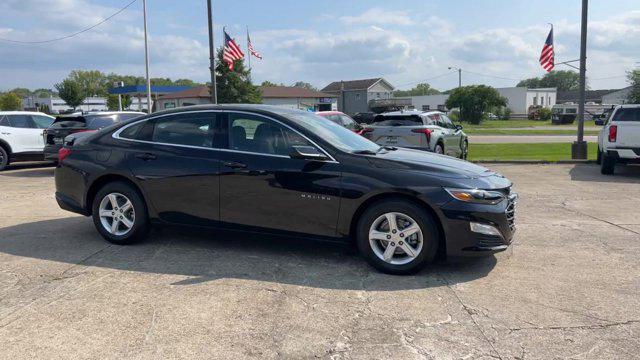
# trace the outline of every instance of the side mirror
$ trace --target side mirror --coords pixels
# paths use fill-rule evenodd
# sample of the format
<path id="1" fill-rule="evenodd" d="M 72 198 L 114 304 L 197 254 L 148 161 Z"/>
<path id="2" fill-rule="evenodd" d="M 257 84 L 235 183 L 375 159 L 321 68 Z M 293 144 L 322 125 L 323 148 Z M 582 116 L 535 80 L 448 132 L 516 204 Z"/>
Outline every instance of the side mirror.
<path id="1" fill-rule="evenodd" d="M 605 123 L 605 122 L 602 118 L 598 118 L 596 119 L 595 120 L 595 125 L 603 126 Z"/>
<path id="2" fill-rule="evenodd" d="M 318 149 L 312 146 L 293 146 L 289 155 L 292 159 L 298 159 L 315 160 L 322 161 L 327 159 L 327 156 L 319 151 Z"/>
<path id="3" fill-rule="evenodd" d="M 456 124 L 455 127 L 456 131 L 461 131 L 463 128 L 463 126 L 459 124 Z"/>

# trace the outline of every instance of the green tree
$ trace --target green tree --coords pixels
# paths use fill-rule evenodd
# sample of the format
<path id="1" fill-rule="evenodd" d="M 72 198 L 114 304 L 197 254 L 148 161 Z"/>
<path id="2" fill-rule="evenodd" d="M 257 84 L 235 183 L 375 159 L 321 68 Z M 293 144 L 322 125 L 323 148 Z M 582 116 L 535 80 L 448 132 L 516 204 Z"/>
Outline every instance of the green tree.
<path id="1" fill-rule="evenodd" d="M 480 124 L 484 114 L 489 108 L 499 106 L 506 106 L 507 102 L 506 98 L 502 97 L 495 89 L 489 86 L 481 85 L 474 85 L 457 88 L 452 91 L 445 104 L 447 108 L 451 109 L 456 108 L 460 109 L 461 120 L 474 124 Z"/>
<path id="2" fill-rule="evenodd" d="M 219 103 L 262 103 L 262 95 L 258 87 L 254 86 L 249 80 L 250 72 L 244 65 L 243 60 L 234 61 L 234 71 L 229 70 L 227 63 L 223 59 L 222 49 L 220 49 L 217 54 L 218 59 L 216 68 L 217 96 Z"/>
<path id="3" fill-rule="evenodd" d="M 407 90 L 397 90 L 394 92 L 394 96 L 399 97 L 416 96 L 429 95 L 440 94 L 440 91 L 436 89 L 431 87 L 429 83 L 418 83 L 414 88 Z"/>
<path id="4" fill-rule="evenodd" d="M 315 91 L 319 90 L 311 84 L 307 82 L 301 81 L 297 81 L 293 86 L 293 87 L 297 87 L 304 88 Z"/>
<path id="5" fill-rule="evenodd" d="M 573 71 L 567 70 L 561 70 L 555 71 L 555 70 L 546 74 L 541 78 L 531 78 L 520 81 L 517 85 L 519 87 L 537 88 L 552 87 L 556 87 L 558 91 L 562 91 L 577 90 L 579 87 L 579 74 Z"/>
<path id="6" fill-rule="evenodd" d="M 11 91 L 3 94 L 0 97 L 0 109 L 6 111 L 14 111 L 22 109 L 22 98 L 17 94 Z"/>
<path id="7" fill-rule="evenodd" d="M 50 89 L 42 88 L 41 88 L 33 91 L 34 96 L 38 98 L 46 98 L 52 96 L 56 96 L 57 94 L 56 92 Z"/>
<path id="8" fill-rule="evenodd" d="M 19 87 L 8 91 L 8 93 L 13 93 L 19 97 L 21 99 L 30 96 L 32 93 L 29 89 L 25 88 L 21 88 Z"/>
<path id="9" fill-rule="evenodd" d="M 108 79 L 106 75 L 97 70 L 74 70 L 69 74 L 68 78 L 76 82 L 80 87 L 85 97 L 98 96 L 107 96 L 107 91 L 111 84 L 108 84 Z"/>
<path id="10" fill-rule="evenodd" d="M 107 106 L 109 110 L 114 111 L 118 111 L 119 107 L 118 106 L 118 95 L 111 94 L 107 96 Z M 129 95 L 123 95 L 121 96 L 122 108 L 123 110 L 128 108 L 131 106 L 132 100 L 131 96 Z"/>
<path id="11" fill-rule="evenodd" d="M 279 84 L 275 83 L 271 82 L 271 81 L 266 80 L 262 82 L 260 86 L 266 87 L 281 86 L 286 86 L 282 83 Z"/>
<path id="12" fill-rule="evenodd" d="M 630 92 L 627 98 L 627 102 L 633 104 L 640 104 L 640 70 L 628 71 L 627 75 L 628 81 L 632 87 Z"/>
<path id="13" fill-rule="evenodd" d="M 55 84 L 55 87 L 58 92 L 61 99 L 65 101 L 67 105 L 71 107 L 75 110 L 79 105 L 81 105 L 86 97 L 82 87 L 78 82 L 70 78 L 68 78 L 59 83 Z"/>

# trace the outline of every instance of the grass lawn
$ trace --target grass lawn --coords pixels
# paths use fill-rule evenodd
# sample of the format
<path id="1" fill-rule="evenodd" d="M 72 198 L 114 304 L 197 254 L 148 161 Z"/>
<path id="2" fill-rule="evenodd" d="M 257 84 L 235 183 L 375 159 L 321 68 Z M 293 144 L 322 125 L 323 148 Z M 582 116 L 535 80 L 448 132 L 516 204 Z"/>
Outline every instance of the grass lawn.
<path id="1" fill-rule="evenodd" d="M 512 128 L 525 128 L 537 126 L 548 126 L 552 125 L 550 120 L 548 121 L 539 121 L 524 119 L 512 119 L 510 120 L 491 120 L 483 121 L 480 125 L 475 125 L 463 122 L 462 123 L 465 130 L 482 129 L 489 129 Z M 585 121 L 585 126 L 595 126 L 594 121 Z M 577 123 L 571 124 L 569 125 L 572 126 L 577 127 Z"/>
<path id="2" fill-rule="evenodd" d="M 471 143 L 469 146 L 469 161 L 482 160 L 542 160 L 546 161 L 571 160 L 571 143 L 515 143 L 493 144 L 475 144 Z M 595 161 L 597 153 L 597 144 L 590 143 L 588 146 L 588 158 Z"/>
<path id="3" fill-rule="evenodd" d="M 578 130 L 568 130 L 564 129 L 554 130 L 528 130 L 524 129 L 520 130 L 490 129 L 480 128 L 469 129 L 465 126 L 464 132 L 469 135 L 576 135 Z M 586 130 L 584 135 L 598 135 L 598 131 Z"/>

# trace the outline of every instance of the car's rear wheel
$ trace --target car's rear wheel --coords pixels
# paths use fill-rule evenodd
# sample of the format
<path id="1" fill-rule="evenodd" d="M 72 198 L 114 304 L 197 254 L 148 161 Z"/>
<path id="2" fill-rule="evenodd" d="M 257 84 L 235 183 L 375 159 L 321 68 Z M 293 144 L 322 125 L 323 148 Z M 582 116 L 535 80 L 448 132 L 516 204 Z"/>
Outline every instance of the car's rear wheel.
<path id="1" fill-rule="evenodd" d="M 149 227 L 148 212 L 143 199 L 136 189 L 124 182 L 114 182 L 106 185 L 99 190 L 94 199 L 92 213 L 94 224 L 99 233 L 107 240 L 113 243 L 122 245 L 131 243 L 141 239 L 148 233 Z"/>
<path id="2" fill-rule="evenodd" d="M 607 155 L 606 153 L 602 153 L 601 158 L 601 173 L 607 175 L 611 175 L 613 174 L 615 169 L 616 159 L 612 157 Z"/>
<path id="3" fill-rule="evenodd" d="M 383 272 L 393 274 L 409 274 L 418 271 L 434 259 L 437 250 L 439 239 L 439 234 L 435 221 L 429 213 L 413 203 L 400 200 L 386 200 L 375 204 L 367 209 L 359 220 L 357 232 L 357 244 L 360 252 L 372 266 Z"/>
<path id="4" fill-rule="evenodd" d="M 436 145 L 434 149 L 434 152 L 438 154 L 444 154 L 444 148 L 442 144 L 440 143 L 436 144 Z"/>
<path id="5" fill-rule="evenodd" d="M 0 146 L 0 171 L 4 170 L 8 165 L 9 163 L 9 156 L 7 152 L 4 148 L 5 147 Z"/>

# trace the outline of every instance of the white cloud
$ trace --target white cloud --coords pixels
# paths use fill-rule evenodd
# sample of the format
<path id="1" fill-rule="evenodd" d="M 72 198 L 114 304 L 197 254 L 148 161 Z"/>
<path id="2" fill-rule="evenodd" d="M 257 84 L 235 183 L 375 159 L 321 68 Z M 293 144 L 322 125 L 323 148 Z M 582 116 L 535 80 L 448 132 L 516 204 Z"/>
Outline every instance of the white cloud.
<path id="1" fill-rule="evenodd" d="M 342 22 L 349 25 L 362 24 L 392 25 L 395 25 L 407 26 L 415 24 L 407 11 L 395 10 L 386 10 L 379 8 L 372 8 L 359 15 L 355 16 L 344 16 L 338 17 Z"/>

